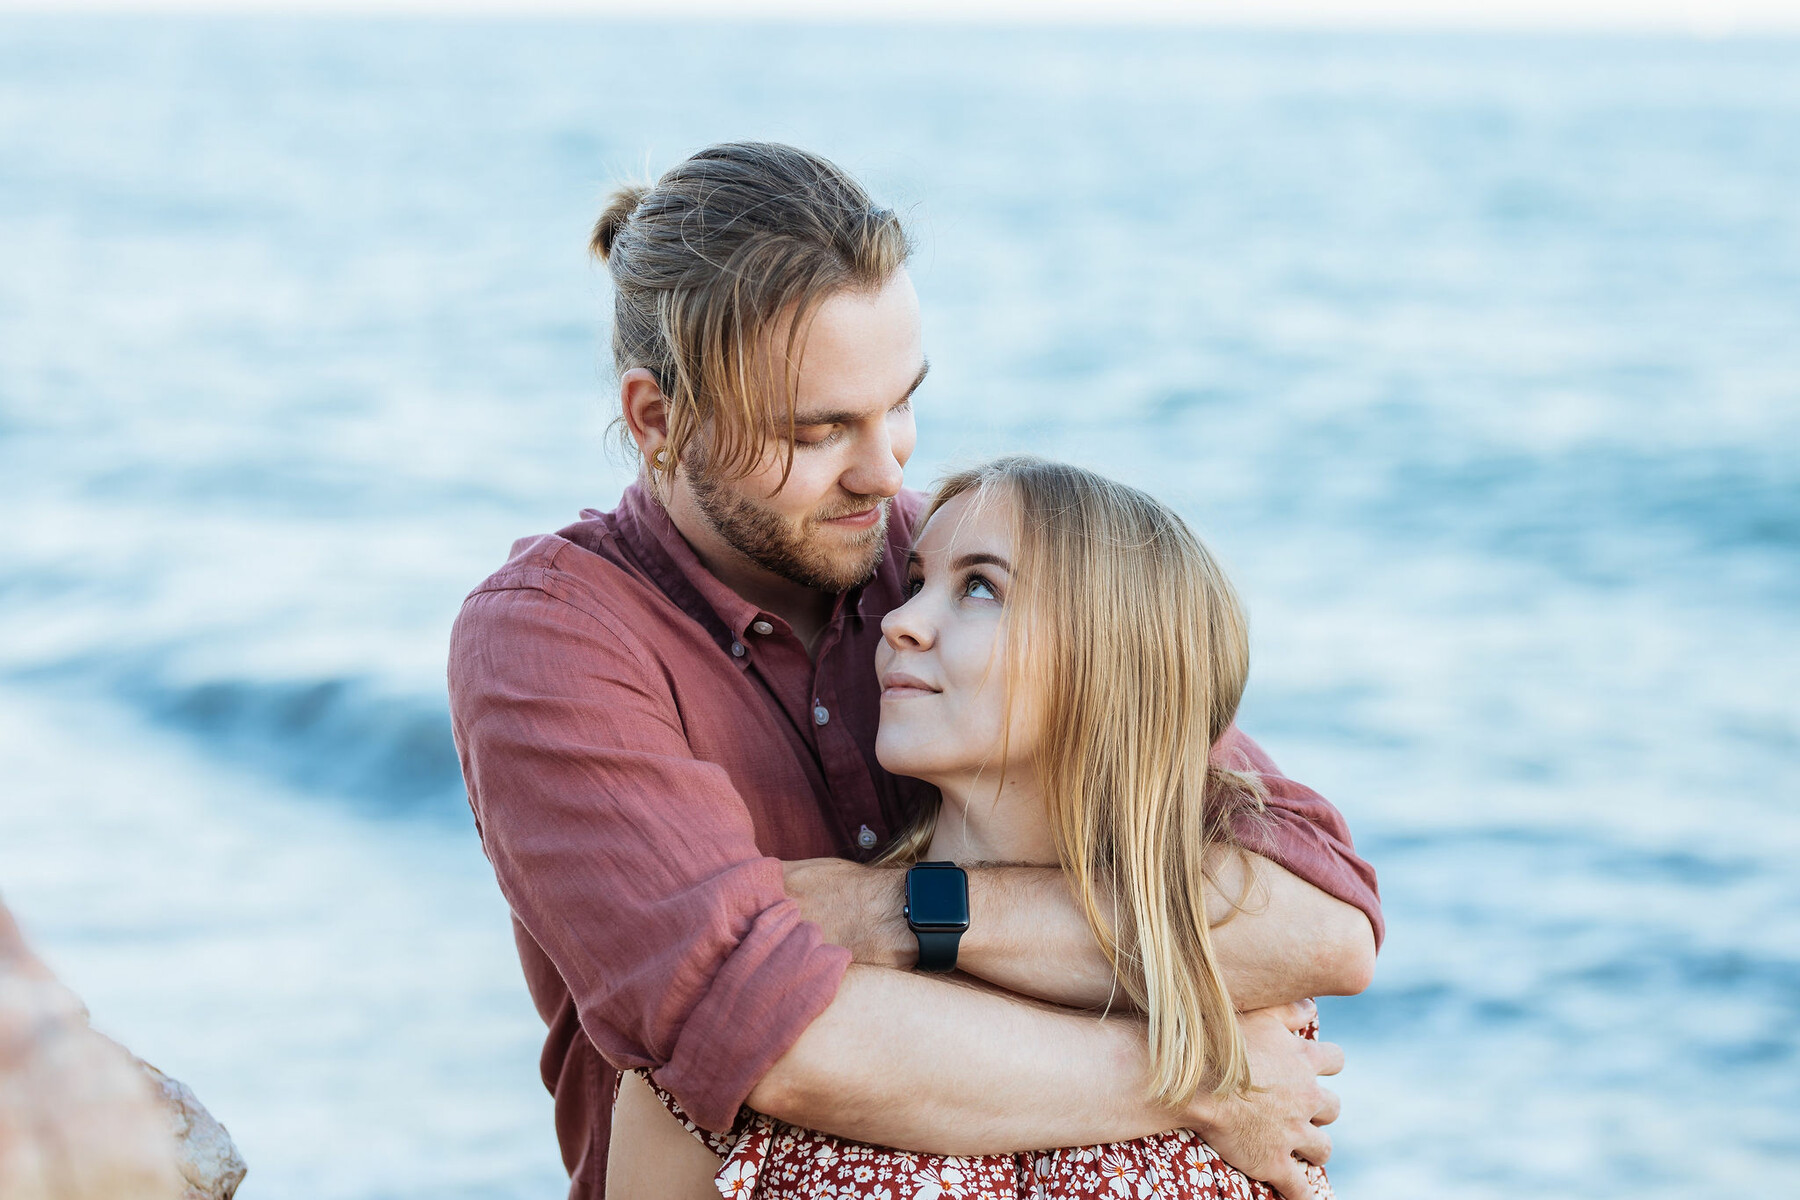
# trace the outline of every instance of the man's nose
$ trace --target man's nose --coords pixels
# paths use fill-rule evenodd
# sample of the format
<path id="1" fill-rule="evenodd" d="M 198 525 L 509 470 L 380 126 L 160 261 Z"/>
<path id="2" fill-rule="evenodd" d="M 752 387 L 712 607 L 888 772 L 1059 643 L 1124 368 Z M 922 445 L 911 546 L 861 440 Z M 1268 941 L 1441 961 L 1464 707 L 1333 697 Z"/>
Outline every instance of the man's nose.
<path id="1" fill-rule="evenodd" d="M 854 495 L 889 497 L 896 495 L 904 482 L 902 463 L 896 456 L 892 437 L 884 424 L 861 440 L 855 458 L 840 481 L 843 488 Z"/>

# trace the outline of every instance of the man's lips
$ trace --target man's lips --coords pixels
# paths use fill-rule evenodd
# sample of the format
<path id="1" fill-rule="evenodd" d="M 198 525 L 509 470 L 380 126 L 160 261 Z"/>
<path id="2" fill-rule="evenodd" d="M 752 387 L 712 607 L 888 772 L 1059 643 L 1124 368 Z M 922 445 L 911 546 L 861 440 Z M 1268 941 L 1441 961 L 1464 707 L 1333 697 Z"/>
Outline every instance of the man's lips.
<path id="1" fill-rule="evenodd" d="M 885 510 L 884 504 L 876 504 L 862 511 L 823 520 L 821 523 L 841 528 L 854 529 L 870 528 L 877 523 Z"/>
<path id="2" fill-rule="evenodd" d="M 883 687 L 882 699 L 896 699 L 935 694 L 941 690 L 916 677 L 902 672 L 895 672 L 884 676 L 882 680 Z"/>

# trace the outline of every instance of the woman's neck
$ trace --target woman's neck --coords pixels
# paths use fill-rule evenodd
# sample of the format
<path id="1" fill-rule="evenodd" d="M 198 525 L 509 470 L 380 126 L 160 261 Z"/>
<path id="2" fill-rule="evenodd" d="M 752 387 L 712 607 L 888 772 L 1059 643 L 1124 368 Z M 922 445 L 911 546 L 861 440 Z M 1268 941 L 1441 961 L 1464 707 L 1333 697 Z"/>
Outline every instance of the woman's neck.
<path id="1" fill-rule="evenodd" d="M 966 863 L 983 862 L 1057 864 L 1057 856 L 1044 798 L 1035 773 L 1026 768 L 1012 768 L 1002 783 L 997 768 L 981 776 L 932 781 L 940 788 L 942 802 L 931 843 L 922 857 L 926 860 L 946 860 Z"/>

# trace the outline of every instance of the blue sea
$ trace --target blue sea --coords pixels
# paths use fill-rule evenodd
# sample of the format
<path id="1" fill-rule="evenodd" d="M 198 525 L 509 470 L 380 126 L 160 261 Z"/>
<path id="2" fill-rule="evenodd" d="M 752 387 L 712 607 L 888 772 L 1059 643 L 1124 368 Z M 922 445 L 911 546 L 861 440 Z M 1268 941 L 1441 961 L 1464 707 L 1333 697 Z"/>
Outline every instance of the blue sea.
<path id="1" fill-rule="evenodd" d="M 234 1133 L 251 1165 L 244 1200 L 519 1200 L 560 1195 L 563 1181 L 505 910 L 474 839 L 447 727 L 442 658 L 457 604 L 511 543 L 616 499 L 629 469 L 608 444 L 607 284 L 583 244 L 609 186 L 731 137 L 788 139 L 836 157 L 908 218 L 931 362 L 911 483 L 1001 450 L 1068 456 L 1172 499 L 1226 557 L 1253 613 L 1256 661 L 1243 722 L 1291 773 L 1337 801 L 1380 871 L 1391 931 L 1374 988 L 1323 1010 L 1349 1057 L 1333 1172 L 1345 1198 L 1681 1197 L 1787 1193 L 1800 1158 L 1800 43 L 1796 41 L 1223 33 L 1211 30 L 668 26 L 581 22 L 0 18 L 0 892 L 102 1027 L 193 1086 Z"/>

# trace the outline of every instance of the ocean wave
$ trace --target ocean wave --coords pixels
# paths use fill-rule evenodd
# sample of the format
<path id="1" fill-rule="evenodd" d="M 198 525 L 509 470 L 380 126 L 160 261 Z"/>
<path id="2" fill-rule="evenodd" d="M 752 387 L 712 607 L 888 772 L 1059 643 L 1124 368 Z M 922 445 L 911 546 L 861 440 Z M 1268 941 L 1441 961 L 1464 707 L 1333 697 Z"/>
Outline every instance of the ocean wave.
<path id="1" fill-rule="evenodd" d="M 312 679 L 211 678 L 179 682 L 152 672 L 131 672 L 110 680 L 112 691 L 155 722 L 197 739 L 206 750 L 307 791 L 346 798 L 364 813 L 377 816 L 428 816 L 449 819 L 466 814 L 466 801 L 445 698 L 441 695 L 397 693 L 371 679 L 343 676 Z"/>

